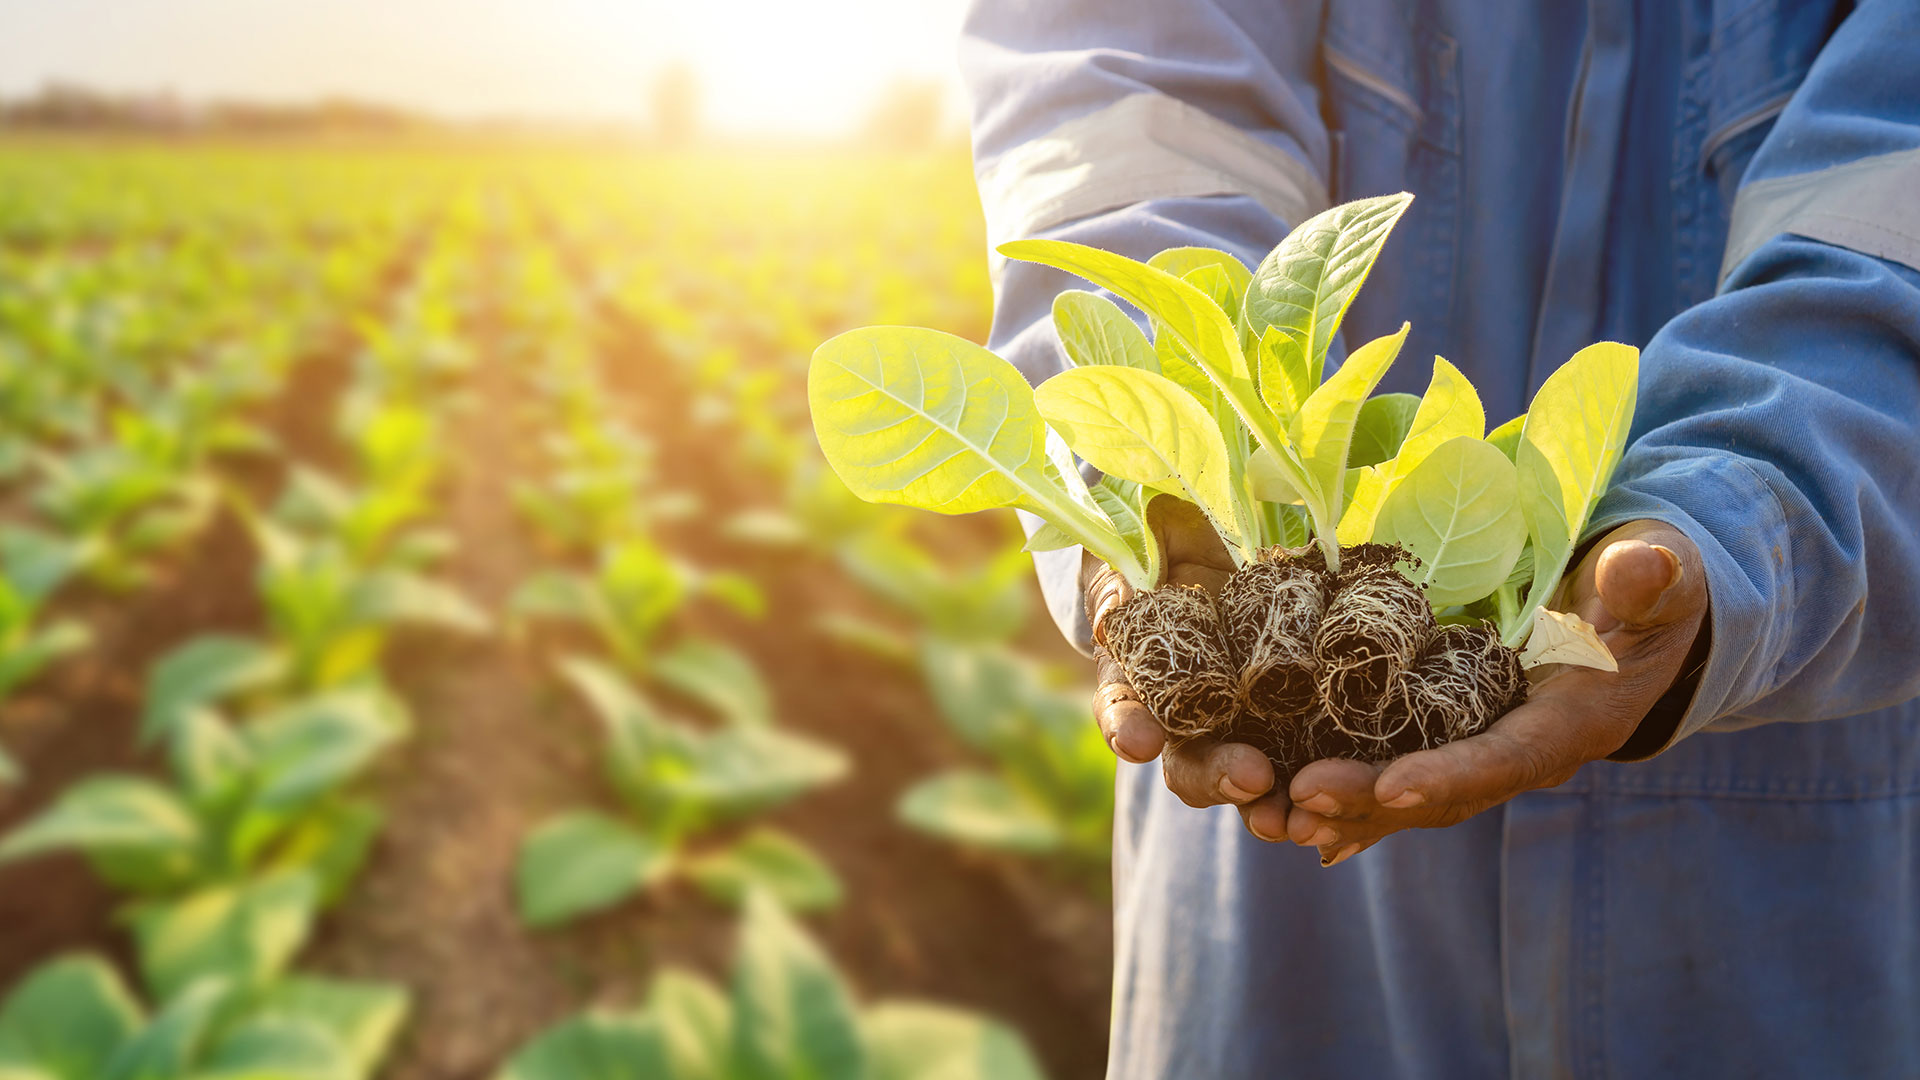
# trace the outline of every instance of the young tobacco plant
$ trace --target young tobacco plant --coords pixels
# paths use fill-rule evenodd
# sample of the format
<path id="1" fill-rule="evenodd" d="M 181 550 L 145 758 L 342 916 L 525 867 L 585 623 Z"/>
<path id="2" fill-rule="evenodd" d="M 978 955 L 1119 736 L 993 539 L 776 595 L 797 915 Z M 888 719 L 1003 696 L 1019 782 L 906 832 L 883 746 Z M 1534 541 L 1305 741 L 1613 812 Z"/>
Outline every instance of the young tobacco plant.
<path id="1" fill-rule="evenodd" d="M 92 954 L 71 954 L 52 959 L 26 975 L 0 1003 L 0 1075 L 27 1080 L 203 1080 L 246 1077 L 280 1080 L 365 1080 L 376 1072 L 410 1008 L 407 991 L 394 985 L 298 975 L 285 976 L 253 992 L 217 977 L 200 978 L 163 1001 L 151 1012 L 108 962 Z"/>
<path id="2" fill-rule="evenodd" d="M 514 1054 L 493 1080 L 784 1080 L 801 1077 L 871 1080 L 1041 1080 L 1042 1071 L 1020 1033 L 1000 1022 L 955 1008 L 907 1001 L 858 1004 L 851 987 L 814 940 L 766 892 L 755 890 L 747 901 L 729 988 L 722 989 L 699 975 L 670 968 L 656 976 L 644 1006 L 636 1010 L 582 1013 L 548 1029 Z"/>
<path id="3" fill-rule="evenodd" d="M 587 810 L 565 813 L 539 826 L 522 844 L 515 886 L 523 920 L 534 927 L 554 925 L 616 904 L 671 875 L 684 874 L 715 899 L 737 904 L 750 886 L 766 887 L 791 907 L 810 909 L 837 905 L 842 889 L 832 870 L 798 839 L 770 827 L 757 827 L 726 843 L 700 845 L 702 835 L 728 822 L 777 806 L 845 775 L 848 760 L 837 750 L 766 725 L 740 723 L 708 730 L 671 720 L 613 669 L 585 658 L 562 660 L 561 675 L 588 706 L 603 728 L 607 777 L 627 812 L 623 818 Z"/>

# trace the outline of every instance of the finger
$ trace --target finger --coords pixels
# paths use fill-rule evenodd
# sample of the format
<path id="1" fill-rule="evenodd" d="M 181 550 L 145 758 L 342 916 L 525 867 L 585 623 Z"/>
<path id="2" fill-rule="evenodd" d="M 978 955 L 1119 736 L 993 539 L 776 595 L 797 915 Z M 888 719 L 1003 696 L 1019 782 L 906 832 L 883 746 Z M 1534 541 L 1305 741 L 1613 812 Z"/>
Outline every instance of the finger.
<path id="1" fill-rule="evenodd" d="M 1321 850 L 1321 863 L 1323 868 L 1329 868 L 1343 862 L 1370 847 L 1377 842 L 1377 838 L 1352 842 L 1333 848 Z"/>
<path id="2" fill-rule="evenodd" d="M 1230 576 L 1230 571 L 1207 565 L 1196 563 L 1180 563 L 1170 567 L 1168 574 L 1168 583 L 1176 585 L 1198 585 L 1217 595 Z"/>
<path id="3" fill-rule="evenodd" d="M 1609 615 L 1628 627 L 1646 627 L 1673 622 L 1703 610 L 1706 601 L 1704 575 L 1696 548 L 1675 532 L 1665 544 L 1639 538 L 1610 541 L 1602 550 L 1595 566 L 1595 590 Z"/>
<path id="4" fill-rule="evenodd" d="M 1290 805 L 1284 794 L 1279 792 L 1269 793 L 1239 807 L 1243 822 L 1250 833 L 1260 840 L 1268 842 L 1279 842 L 1287 839 Z"/>
<path id="5" fill-rule="evenodd" d="M 1376 781 L 1380 774 L 1380 766 L 1349 759 L 1326 759 L 1308 764 L 1297 772 L 1290 784 L 1289 795 L 1295 805 L 1329 818 L 1364 818 L 1376 807 L 1374 792 Z"/>
<path id="6" fill-rule="evenodd" d="M 1570 778 L 1580 764 L 1612 752 L 1631 730 L 1616 733 L 1611 726 L 1579 724 L 1578 702 L 1602 696 L 1602 688 L 1581 685 L 1610 674 L 1583 670 L 1567 673 L 1565 685 L 1528 701 L 1479 735 L 1401 757 L 1385 766 L 1374 786 L 1374 799 L 1382 809 L 1408 812 L 1408 824 L 1445 824 L 1463 818 L 1525 791 L 1556 785 Z M 1605 742 L 1611 738 L 1612 744 L 1603 748 L 1585 745 L 1587 741 Z"/>
<path id="7" fill-rule="evenodd" d="M 1105 619 L 1130 598 L 1133 590 L 1124 576 L 1088 552 L 1083 557 L 1081 580 L 1087 616 L 1092 638 L 1096 644 L 1104 643 Z"/>
<path id="8" fill-rule="evenodd" d="M 1163 777 L 1168 788 L 1190 806 L 1204 807 L 1228 803 L 1246 803 L 1270 791 L 1274 780 L 1272 766 L 1266 755 L 1249 745 L 1199 739 L 1190 741 L 1167 753 L 1163 760 Z"/>
<path id="9" fill-rule="evenodd" d="M 1093 704 L 1094 717 L 1111 750 L 1123 760 L 1136 764 L 1147 762 L 1160 754 L 1165 742 L 1165 731 L 1130 686 L 1119 665 L 1104 648 L 1096 650 L 1098 685 Z"/>
<path id="10" fill-rule="evenodd" d="M 1171 495 L 1162 494 L 1149 501 L 1146 515 L 1148 524 L 1160 541 L 1165 561 L 1169 567 L 1187 563 L 1209 566 L 1230 573 L 1235 567 L 1223 540 L 1197 506 Z"/>

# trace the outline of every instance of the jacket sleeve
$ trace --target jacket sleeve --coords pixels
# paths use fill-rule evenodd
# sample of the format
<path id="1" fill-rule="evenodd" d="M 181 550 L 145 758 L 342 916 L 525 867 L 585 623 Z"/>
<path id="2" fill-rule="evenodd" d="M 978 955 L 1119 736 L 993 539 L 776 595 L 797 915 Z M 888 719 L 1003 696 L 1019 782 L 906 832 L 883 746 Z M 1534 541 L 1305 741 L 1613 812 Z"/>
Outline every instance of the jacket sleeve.
<path id="1" fill-rule="evenodd" d="M 1144 259 L 1170 246 L 1199 245 L 1224 249 L 1254 266 L 1291 226 L 1327 206 L 1328 145 L 1315 78 L 1321 4 L 1297 0 L 974 0 L 963 31 L 960 62 L 972 101 L 974 156 L 990 244 L 1031 236 L 1073 240 Z M 996 311 L 988 345 L 1037 383 L 1063 367 L 1049 316 L 1054 296 L 1083 284 L 1063 273 L 990 255 Z M 1076 581 L 1082 553 L 1077 547 L 1035 557 L 1049 610 L 1068 640 L 1088 653 L 1092 646 Z M 1023 514 L 1029 533 L 1038 522 Z"/>
<path id="2" fill-rule="evenodd" d="M 1920 696 L 1920 65 L 1914 62 L 1920 10 L 1891 0 L 1867 0 L 1838 28 L 1751 163 L 1735 201 L 1719 295 L 1672 319 L 1643 351 L 1639 412 L 1615 485 L 1598 506 L 1590 537 L 1635 517 L 1662 520 L 1686 532 L 1704 555 L 1710 594 L 1711 647 L 1689 704 L 1667 720 L 1667 730 L 1642 731 L 1617 758 L 1642 757 L 1699 730 L 1845 717 Z"/>

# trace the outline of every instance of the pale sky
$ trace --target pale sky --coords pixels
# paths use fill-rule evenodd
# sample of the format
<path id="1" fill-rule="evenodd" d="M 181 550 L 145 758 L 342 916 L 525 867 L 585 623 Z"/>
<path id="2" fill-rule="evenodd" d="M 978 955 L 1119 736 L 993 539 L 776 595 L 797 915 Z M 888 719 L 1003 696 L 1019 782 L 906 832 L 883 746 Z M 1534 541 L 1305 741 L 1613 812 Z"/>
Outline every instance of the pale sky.
<path id="1" fill-rule="evenodd" d="M 423 108 L 460 118 L 503 115 L 637 119 L 645 117 L 648 88 L 665 65 L 684 59 L 701 77 L 706 122 L 725 133 L 824 135 L 852 130 L 883 87 L 898 77 L 936 79 L 948 86 L 949 109 L 959 115 L 953 42 L 966 0 L 117 0 L 0 0 L 0 96 L 19 96 L 55 78 L 111 90 L 171 89 L 192 98 L 226 95 L 297 101 L 338 93 Z"/>

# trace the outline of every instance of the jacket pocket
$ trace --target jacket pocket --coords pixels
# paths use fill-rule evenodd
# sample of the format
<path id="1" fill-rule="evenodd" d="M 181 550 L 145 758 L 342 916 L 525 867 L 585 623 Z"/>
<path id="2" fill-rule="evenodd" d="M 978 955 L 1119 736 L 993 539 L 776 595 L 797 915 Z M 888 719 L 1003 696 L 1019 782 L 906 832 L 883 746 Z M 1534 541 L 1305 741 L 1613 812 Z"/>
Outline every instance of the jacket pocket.
<path id="1" fill-rule="evenodd" d="M 1352 324 L 1360 331 L 1383 332 L 1409 318 L 1417 331 L 1437 336 L 1450 326 L 1462 201 L 1462 135 L 1460 51 L 1456 41 L 1408 12 L 1405 3 L 1337 2 L 1330 5 L 1321 50 L 1327 89 L 1326 120 L 1338 146 L 1334 182 L 1338 201 L 1409 190 L 1417 198 L 1396 231 L 1389 256 L 1403 271 L 1392 276 L 1403 293 L 1380 287 L 1362 291 L 1354 304 Z"/>

